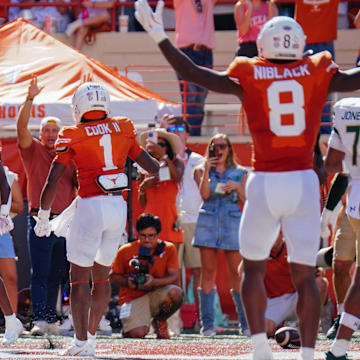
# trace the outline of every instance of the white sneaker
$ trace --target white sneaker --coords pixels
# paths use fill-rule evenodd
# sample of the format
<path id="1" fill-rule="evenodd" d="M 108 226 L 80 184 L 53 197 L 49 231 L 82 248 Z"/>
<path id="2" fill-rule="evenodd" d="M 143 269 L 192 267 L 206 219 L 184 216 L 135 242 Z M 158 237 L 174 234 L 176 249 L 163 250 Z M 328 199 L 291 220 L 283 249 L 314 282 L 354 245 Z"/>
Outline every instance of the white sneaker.
<path id="1" fill-rule="evenodd" d="M 59 333 L 59 326 L 57 322 L 55 323 L 47 323 L 46 321 L 42 320 L 38 320 L 37 322 L 36 320 L 34 327 L 30 330 L 30 335 L 35 336 L 44 336 L 45 334 L 50 335 L 58 335 Z"/>
<path id="2" fill-rule="evenodd" d="M 44 320 L 37 320 L 39 321 L 35 321 L 34 325 L 30 332 L 30 335 L 35 336 L 43 336 L 46 332 L 47 322 Z"/>
<path id="3" fill-rule="evenodd" d="M 112 327 L 110 325 L 110 321 L 105 318 L 103 315 L 98 325 L 98 331 L 102 333 L 102 334 L 106 334 L 111 335 L 112 333 Z"/>
<path id="4" fill-rule="evenodd" d="M 180 315 L 180 310 L 177 310 L 174 314 L 167 319 L 168 325 L 169 334 L 172 336 L 180 336 L 181 334 L 183 325 L 182 322 Z"/>
<path id="5" fill-rule="evenodd" d="M 71 315 L 70 314 L 68 318 L 64 319 L 63 323 L 59 326 L 59 329 L 62 331 L 69 331 L 73 329 L 73 324 Z"/>
<path id="6" fill-rule="evenodd" d="M 46 334 L 51 335 L 58 335 L 59 333 L 59 323 L 57 322 L 53 323 L 47 323 L 46 326 L 45 330 Z"/>
<path id="7" fill-rule="evenodd" d="M 82 21 L 79 19 L 73 22 L 69 23 L 65 31 L 65 34 L 69 37 L 71 37 L 74 32 L 83 25 Z"/>
<path id="8" fill-rule="evenodd" d="M 201 334 L 205 337 L 211 337 L 216 335 L 216 331 L 213 329 L 208 329 L 204 331 L 202 330 L 201 329 Z"/>
<path id="9" fill-rule="evenodd" d="M 95 356 L 95 351 L 93 346 L 87 341 L 84 345 L 80 346 L 78 346 L 75 342 L 68 348 L 59 355 L 64 356 Z"/>
<path id="10" fill-rule="evenodd" d="M 273 356 L 271 349 L 268 343 L 265 343 L 263 344 L 254 350 L 252 360 L 272 360 L 274 359 Z"/>
<path id="11" fill-rule="evenodd" d="M 13 324 L 6 326 L 3 342 L 3 345 L 10 345 L 15 342 L 22 333 L 24 330 L 24 328 L 20 320 L 16 318 L 15 322 Z"/>
<path id="12" fill-rule="evenodd" d="M 88 343 L 92 345 L 95 350 L 96 346 L 96 332 L 95 335 L 90 334 L 92 333 L 87 332 Z"/>

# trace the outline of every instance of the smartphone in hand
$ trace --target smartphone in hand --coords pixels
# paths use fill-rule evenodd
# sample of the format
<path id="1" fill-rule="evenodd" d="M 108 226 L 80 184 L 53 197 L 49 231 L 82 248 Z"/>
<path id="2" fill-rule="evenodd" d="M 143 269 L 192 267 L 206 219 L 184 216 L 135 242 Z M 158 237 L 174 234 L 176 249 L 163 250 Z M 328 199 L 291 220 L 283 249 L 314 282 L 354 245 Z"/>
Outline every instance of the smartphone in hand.
<path id="1" fill-rule="evenodd" d="M 209 158 L 216 157 L 216 153 L 215 148 L 213 144 L 212 143 L 209 147 Z"/>
<path id="2" fill-rule="evenodd" d="M 149 133 L 147 139 L 149 141 L 153 143 L 157 144 L 158 140 L 158 133 L 156 131 L 152 131 L 150 132 Z"/>

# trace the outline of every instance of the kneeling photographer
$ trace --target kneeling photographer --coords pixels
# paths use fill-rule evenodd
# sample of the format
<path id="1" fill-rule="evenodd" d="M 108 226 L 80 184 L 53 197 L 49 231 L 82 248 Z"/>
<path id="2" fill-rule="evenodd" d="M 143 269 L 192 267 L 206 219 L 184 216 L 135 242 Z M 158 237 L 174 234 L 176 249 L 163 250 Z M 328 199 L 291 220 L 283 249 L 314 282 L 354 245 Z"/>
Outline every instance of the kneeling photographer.
<path id="1" fill-rule="evenodd" d="M 157 338 L 166 339 L 170 337 L 167 330 L 167 320 L 183 303 L 183 294 L 181 288 L 176 285 L 179 275 L 179 268 L 176 249 L 172 243 L 160 240 L 158 236 L 161 230 L 161 223 L 159 217 L 149 214 L 141 214 L 137 220 L 136 225 L 138 240 L 121 246 L 112 265 L 111 281 L 120 285 L 119 302 L 121 306 L 120 315 L 123 327 L 123 337 L 142 338 L 148 334 L 151 322 L 157 334 Z"/>

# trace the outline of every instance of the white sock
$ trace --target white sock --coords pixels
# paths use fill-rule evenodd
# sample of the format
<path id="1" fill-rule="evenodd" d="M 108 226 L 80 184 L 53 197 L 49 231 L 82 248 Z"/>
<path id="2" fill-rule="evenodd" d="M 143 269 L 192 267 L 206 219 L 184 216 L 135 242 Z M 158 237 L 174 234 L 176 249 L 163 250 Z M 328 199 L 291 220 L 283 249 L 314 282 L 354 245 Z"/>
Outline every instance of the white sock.
<path id="1" fill-rule="evenodd" d="M 74 341 L 75 345 L 79 346 L 80 347 L 84 346 L 87 342 L 87 340 L 80 340 L 75 337 Z"/>
<path id="2" fill-rule="evenodd" d="M 300 359 L 305 360 L 313 360 L 314 358 L 314 348 L 306 347 L 301 347 L 300 350 Z"/>
<path id="3" fill-rule="evenodd" d="M 93 334 L 91 334 L 88 330 L 87 335 L 88 340 L 94 340 L 95 342 L 96 338 L 96 332 L 93 336 Z"/>
<path id="4" fill-rule="evenodd" d="M 5 315 L 4 318 L 5 318 L 5 322 L 6 326 L 10 326 L 8 325 L 13 324 L 16 322 L 16 316 L 14 313 L 10 315 Z"/>
<path id="5" fill-rule="evenodd" d="M 330 350 L 332 354 L 336 357 L 340 357 L 345 355 L 348 348 L 349 342 L 348 340 L 342 339 L 336 339 L 332 345 Z"/>
<path id="6" fill-rule="evenodd" d="M 263 344 L 265 343 L 268 344 L 268 340 L 266 334 L 267 333 L 258 333 L 256 334 L 251 336 L 251 338 L 253 345 L 255 349 L 259 347 Z"/>
<path id="7" fill-rule="evenodd" d="M 339 303 L 338 305 L 337 303 L 337 311 L 338 315 L 342 315 L 341 314 L 344 310 L 344 305 L 343 303 Z"/>

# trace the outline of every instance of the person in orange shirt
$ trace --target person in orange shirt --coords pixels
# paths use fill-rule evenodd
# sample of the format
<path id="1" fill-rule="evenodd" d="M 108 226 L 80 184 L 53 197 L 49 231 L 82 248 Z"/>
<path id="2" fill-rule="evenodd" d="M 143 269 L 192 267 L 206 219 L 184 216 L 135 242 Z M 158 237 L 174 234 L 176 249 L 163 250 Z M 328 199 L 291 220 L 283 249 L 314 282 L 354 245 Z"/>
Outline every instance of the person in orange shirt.
<path id="1" fill-rule="evenodd" d="M 309 1 L 303 0 L 296 0 L 295 7 L 295 13 L 294 18 L 302 27 L 306 36 L 306 44 L 305 51 L 310 49 L 317 53 L 326 50 L 332 54 L 333 60 L 335 57 L 334 46 L 334 42 L 337 38 L 337 30 L 338 8 L 340 0 Z"/>
<path id="2" fill-rule="evenodd" d="M 142 338 L 148 334 L 151 322 L 159 339 L 166 339 L 170 337 L 167 330 L 167 319 L 179 309 L 183 301 L 183 294 L 181 288 L 175 284 L 179 281 L 179 267 L 176 249 L 172 243 L 160 240 L 159 235 L 161 231 L 161 222 L 158 216 L 144 213 L 139 216 L 136 223 L 136 229 L 138 233 L 138 240 L 122 246 L 118 251 L 112 266 L 111 281 L 120 285 L 119 302 L 121 306 L 120 315 L 123 327 L 123 337 Z"/>
<path id="3" fill-rule="evenodd" d="M 157 174 L 159 167 L 158 162 L 149 155 L 136 141 L 136 132 L 132 121 L 125 117 L 109 118 L 110 108 L 110 98 L 106 89 L 98 83 L 88 82 L 78 87 L 72 99 L 72 110 L 76 125 L 65 127 L 60 131 L 55 145 L 57 154 L 52 163 L 40 200 L 40 209 L 36 220 L 35 233 L 39 236 L 49 236 L 52 229 L 49 219 L 51 206 L 56 192 L 58 182 L 72 159 L 77 167 L 77 176 L 79 185 L 78 196 L 73 202 L 60 216 L 55 219 L 54 232 L 64 232 L 67 242 L 67 257 L 70 263 L 71 309 L 75 332 L 74 343 L 62 354 L 66 356 L 93 356 L 95 352 L 95 334 L 100 320 L 108 305 L 111 291 L 109 280 L 110 269 L 126 225 L 127 206 L 121 191 L 127 187 L 127 177 L 124 171 L 125 161 L 128 156 L 153 175 Z M 91 293 L 89 283 L 91 279 L 92 283 Z"/>
<path id="4" fill-rule="evenodd" d="M 281 231 L 271 250 L 269 259 L 266 266 L 266 271 L 264 281 L 267 297 L 267 305 L 265 314 L 266 326 L 266 332 L 269 337 L 273 337 L 278 326 L 282 324 L 285 320 L 292 321 L 297 321 L 296 306 L 296 299 L 298 295 L 292 281 L 290 268 L 288 260 L 288 254 L 285 242 Z M 321 269 L 317 269 L 316 276 L 316 283 L 319 288 L 322 306 L 328 302 L 328 280 L 322 274 Z"/>
<path id="5" fill-rule="evenodd" d="M 225 72 L 199 67 L 174 46 L 165 33 L 162 21 L 163 0 L 159 0 L 154 13 L 146 0 L 137 0 L 135 4 L 135 15 L 173 68 L 184 80 L 191 81 L 212 91 L 235 95 L 242 103 L 248 116 L 248 123 L 252 141 L 252 171 L 246 181 L 246 199 L 239 232 L 240 249 L 244 264 L 244 275 L 241 292 L 254 347 L 253 360 L 273 359 L 265 330 L 266 295 L 263 280 L 267 259 L 281 225 L 288 245 L 290 267 L 295 287 L 298 292 L 298 314 L 300 321 L 301 346 L 299 360 L 313 360 L 320 316 L 320 297 L 315 281 L 315 267 L 320 235 L 320 195 L 318 178 L 313 169 L 313 152 L 320 125 L 320 116 L 328 94 L 337 91 L 344 92 L 357 90 L 360 86 L 360 68 L 340 70 L 327 51 L 304 58 L 305 35 L 300 25 L 291 18 L 278 16 L 265 23 L 257 38 L 258 58 L 235 57 Z"/>
<path id="6" fill-rule="evenodd" d="M 161 219 L 162 225 L 162 229 L 160 236 L 164 239 L 175 244 L 176 248 L 183 242 L 183 238 L 178 213 L 176 206 L 176 200 L 178 192 L 178 187 L 182 179 L 184 168 L 184 162 L 175 156 L 180 152 L 181 144 L 179 137 L 175 134 L 166 131 L 165 129 L 158 128 L 153 130 L 149 130 L 142 133 L 139 140 L 140 144 L 157 160 L 160 162 L 159 178 L 154 177 L 143 174 L 140 179 L 142 182 L 140 183 L 138 197 L 140 204 L 144 208 L 144 212 L 156 215 Z M 150 135 L 155 135 L 156 140 L 152 142 Z"/>
<path id="7" fill-rule="evenodd" d="M 335 58 L 334 42 L 337 38 L 338 8 L 340 0 L 309 1 L 303 0 L 296 0 L 295 7 L 295 13 L 294 18 L 302 27 L 306 36 L 306 41 L 305 52 L 312 50 L 315 54 L 326 50 L 330 52 L 334 60 Z M 327 103 L 324 107 L 321 118 L 323 124 L 320 128 L 320 134 L 330 134 L 331 130 L 331 97 L 328 96 Z"/>

